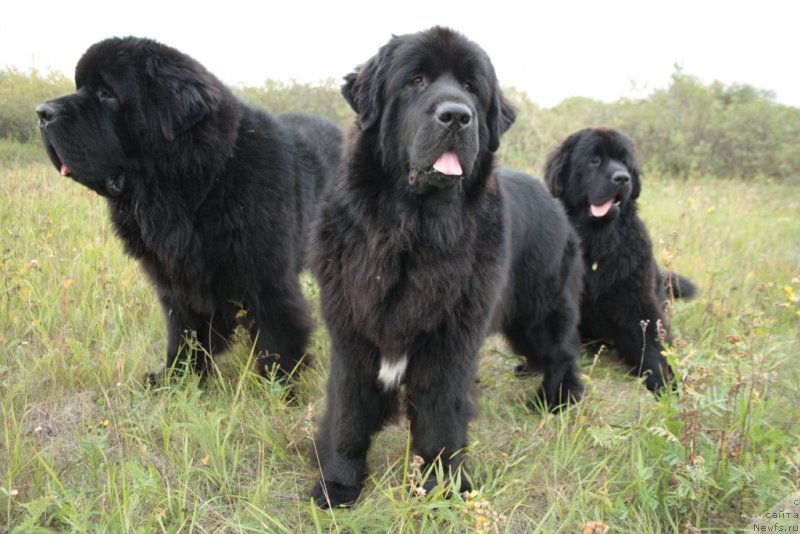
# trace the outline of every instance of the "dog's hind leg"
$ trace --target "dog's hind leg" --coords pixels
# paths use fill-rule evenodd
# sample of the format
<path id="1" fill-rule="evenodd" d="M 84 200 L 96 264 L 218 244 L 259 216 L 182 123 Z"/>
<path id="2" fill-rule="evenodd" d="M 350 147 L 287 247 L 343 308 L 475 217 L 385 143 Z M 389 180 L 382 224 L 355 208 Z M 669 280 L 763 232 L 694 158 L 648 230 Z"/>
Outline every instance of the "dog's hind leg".
<path id="1" fill-rule="evenodd" d="M 547 318 L 542 322 L 533 324 L 521 318 L 515 324 L 504 329 L 504 333 L 515 353 L 525 356 L 526 361 L 523 365 L 526 371 L 542 371 L 543 377 L 537 396 L 530 404 L 544 403 L 549 409 L 555 409 L 565 404 L 581 400 L 583 393 L 583 386 L 580 379 L 577 359 L 580 349 L 580 344 L 577 330 L 575 314 L 563 309 L 556 309 L 551 311 Z M 516 374 L 521 374 L 518 366 Z"/>
<path id="2" fill-rule="evenodd" d="M 278 371 L 280 378 L 286 378 L 301 366 L 309 363 L 306 349 L 313 326 L 308 304 L 302 294 L 297 277 L 293 277 L 282 285 L 275 284 L 262 290 L 257 303 L 249 305 L 248 313 L 252 315 L 250 333 L 256 341 L 257 363 L 258 372 L 266 378 L 274 368 Z"/>
<path id="3" fill-rule="evenodd" d="M 214 353 L 227 348 L 233 325 L 232 316 L 227 319 L 221 314 L 207 316 L 191 311 L 184 305 L 177 304 L 162 296 L 161 301 L 167 332 L 167 348 L 166 367 L 162 372 L 148 374 L 146 380 L 149 386 L 159 385 L 168 373 L 182 373 L 191 370 L 203 377 L 208 374 Z"/>

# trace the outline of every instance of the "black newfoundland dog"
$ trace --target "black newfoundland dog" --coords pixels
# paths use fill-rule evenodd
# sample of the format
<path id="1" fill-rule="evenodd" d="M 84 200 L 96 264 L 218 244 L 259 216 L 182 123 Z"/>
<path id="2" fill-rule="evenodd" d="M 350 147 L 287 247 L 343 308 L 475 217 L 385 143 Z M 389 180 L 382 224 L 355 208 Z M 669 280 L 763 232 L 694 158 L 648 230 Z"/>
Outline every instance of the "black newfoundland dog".
<path id="1" fill-rule="evenodd" d="M 672 372 L 662 353 L 662 342 L 670 343 L 669 330 L 662 308 L 669 290 L 672 297 L 691 297 L 696 291 L 690 280 L 673 273 L 660 273 L 653 256 L 651 242 L 644 224 L 638 215 L 636 201 L 641 191 L 640 172 L 636 162 L 632 142 L 619 131 L 606 128 L 587 128 L 573 134 L 551 153 L 546 164 L 545 181 L 552 194 L 561 200 L 581 238 L 585 268 L 584 287 L 581 305 L 580 333 L 583 341 L 609 343 L 615 346 L 618 354 L 639 376 L 644 376 L 648 390 L 659 392 L 672 377 Z"/>
<path id="2" fill-rule="evenodd" d="M 342 172 L 325 193 L 312 235 L 312 268 L 319 281 L 321 307 L 332 341 L 331 369 L 327 389 L 327 403 L 312 455 L 322 474 L 312 493 L 321 508 L 353 503 L 361 491 L 371 436 L 401 408 L 399 390 L 403 384 L 414 449 L 428 465 L 440 460 L 445 474 L 452 477 L 463 461 L 462 450 L 467 444 L 467 424 L 476 412 L 474 397 L 478 353 L 487 331 L 502 330 L 518 353 L 545 373 L 538 397 L 552 407 L 583 395 L 576 362 L 579 346 L 577 327 L 582 266 L 578 241 L 559 203 L 529 176 L 511 172 L 493 173 L 493 154 L 516 115 L 500 92 L 491 61 L 481 48 L 453 30 L 437 27 L 418 33 L 394 37 L 354 73 L 348 75 L 341 92 L 359 116 L 346 146 Z M 470 487 L 465 477 L 461 479 L 460 490 Z"/>
<path id="3" fill-rule="evenodd" d="M 259 372 L 266 373 L 277 363 L 283 376 L 293 371 L 303 359 L 312 324 L 297 276 L 304 264 L 305 244 L 317 197 L 339 160 L 341 133 L 334 124 L 316 117 L 299 114 L 272 116 L 241 103 L 220 81 L 189 56 L 151 40 L 135 38 L 109 38 L 90 47 L 76 66 L 76 92 L 37 106 L 42 136 L 50 158 L 60 173 L 106 197 L 114 229 L 123 242 L 127 253 L 140 261 L 159 295 L 168 331 L 167 369 L 189 367 L 203 374 L 209 370 L 208 354 L 225 348 L 240 317 L 256 341 Z M 157 382 L 160 373 L 148 378 Z"/>

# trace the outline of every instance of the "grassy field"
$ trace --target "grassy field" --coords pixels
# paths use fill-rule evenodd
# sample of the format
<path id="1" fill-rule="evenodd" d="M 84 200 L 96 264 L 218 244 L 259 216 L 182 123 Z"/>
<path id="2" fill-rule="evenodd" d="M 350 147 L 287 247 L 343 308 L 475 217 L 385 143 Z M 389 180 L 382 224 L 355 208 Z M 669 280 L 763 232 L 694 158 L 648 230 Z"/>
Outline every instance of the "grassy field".
<path id="1" fill-rule="evenodd" d="M 155 296 L 134 262 L 125 256 L 107 221 L 104 200 L 24 155 L 0 160 L 0 531 L 23 532 L 598 532 L 696 532 L 753 531 L 753 516 L 773 525 L 766 512 L 797 490 L 800 477 L 800 340 L 800 185 L 704 180 L 679 182 L 647 176 L 640 205 L 661 262 L 694 279 L 702 291 L 695 301 L 674 303 L 672 365 L 682 377 L 679 395 L 655 400 L 636 379 L 624 375 L 612 351 L 582 355 L 587 394 L 583 403 L 554 416 L 527 412 L 523 403 L 536 388 L 537 379 L 516 379 L 511 372 L 517 362 L 499 337 L 486 340 L 480 366 L 480 415 L 471 426 L 470 456 L 477 492 L 448 500 L 440 494 L 417 496 L 413 490 L 420 476 L 408 451 L 408 426 L 402 421 L 379 434 L 368 458 L 371 472 L 359 503 L 352 509 L 323 512 L 310 505 L 309 490 L 318 473 L 306 457 L 321 408 L 329 351 L 325 329 L 318 328 L 311 347 L 318 364 L 300 379 L 298 401 L 289 402 L 284 388 L 254 376 L 246 341 L 218 360 L 219 374 L 202 384 L 191 377 L 157 392 L 143 389 L 143 376 L 163 365 L 164 333 Z M 304 278 L 308 297 L 317 300 L 313 279 Z"/>

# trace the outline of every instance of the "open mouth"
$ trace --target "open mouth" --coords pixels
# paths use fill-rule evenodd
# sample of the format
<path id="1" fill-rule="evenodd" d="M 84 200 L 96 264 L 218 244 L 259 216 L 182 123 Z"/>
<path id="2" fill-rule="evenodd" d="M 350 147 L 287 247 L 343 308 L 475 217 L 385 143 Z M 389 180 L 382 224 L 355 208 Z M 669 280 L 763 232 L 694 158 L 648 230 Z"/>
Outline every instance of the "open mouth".
<path id="1" fill-rule="evenodd" d="M 463 171 L 458 157 L 453 151 L 447 151 L 440 156 L 432 165 L 432 169 L 444 175 L 451 176 L 463 176 Z"/>
<path id="2" fill-rule="evenodd" d="M 71 171 L 69 168 L 60 157 L 52 143 L 51 143 L 45 137 L 45 147 L 48 155 L 50 159 L 53 164 L 59 171 L 62 176 L 68 177 L 72 177 Z"/>
<path id="3" fill-rule="evenodd" d="M 590 204 L 590 213 L 592 217 L 598 218 L 602 218 L 606 216 L 611 211 L 613 207 L 620 207 L 622 200 L 619 196 L 615 196 L 605 202 L 601 204 Z"/>
<path id="4" fill-rule="evenodd" d="M 439 184 L 444 185 L 454 183 L 463 179 L 463 170 L 459 159 L 455 152 L 451 151 L 447 151 L 442 154 L 432 165 L 423 169 L 416 168 L 412 168 L 408 178 L 410 184 L 414 185 L 421 175 L 425 175 L 432 179 L 433 185 Z"/>

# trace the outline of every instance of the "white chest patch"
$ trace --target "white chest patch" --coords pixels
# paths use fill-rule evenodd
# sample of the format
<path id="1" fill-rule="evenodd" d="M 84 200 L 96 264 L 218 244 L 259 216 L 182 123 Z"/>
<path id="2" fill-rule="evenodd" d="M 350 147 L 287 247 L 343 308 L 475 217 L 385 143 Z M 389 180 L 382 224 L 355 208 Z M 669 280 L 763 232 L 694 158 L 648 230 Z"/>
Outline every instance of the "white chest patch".
<path id="1" fill-rule="evenodd" d="M 378 375 L 378 381 L 382 384 L 385 391 L 389 391 L 398 388 L 403 378 L 408 362 L 408 356 L 405 354 L 395 361 L 382 360 L 380 369 Z"/>

